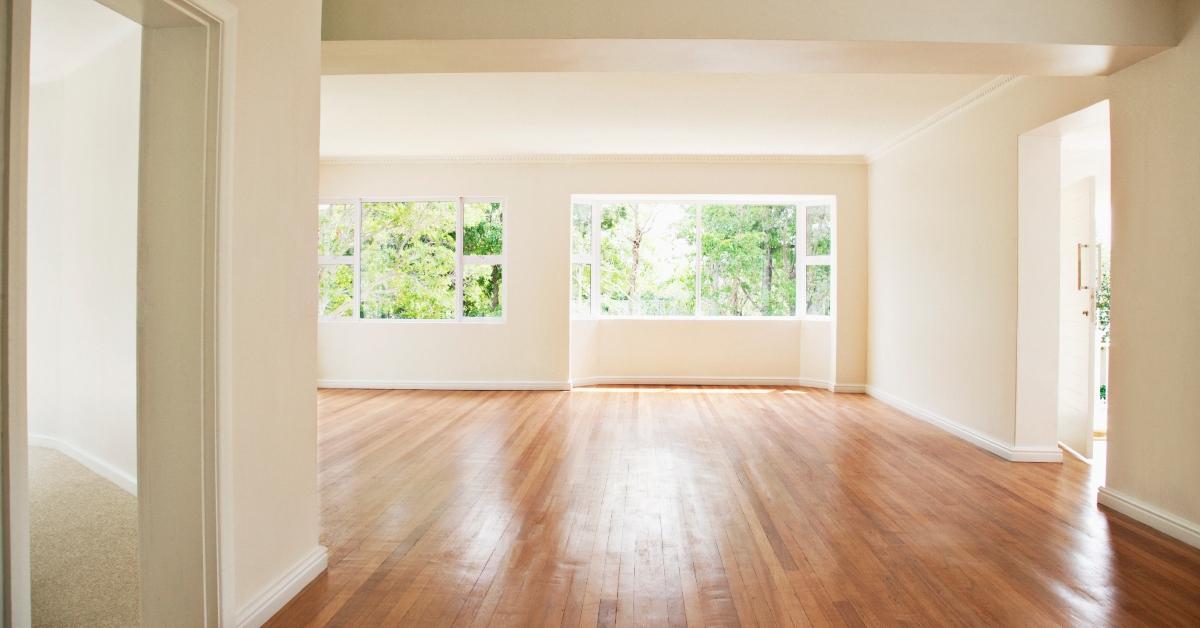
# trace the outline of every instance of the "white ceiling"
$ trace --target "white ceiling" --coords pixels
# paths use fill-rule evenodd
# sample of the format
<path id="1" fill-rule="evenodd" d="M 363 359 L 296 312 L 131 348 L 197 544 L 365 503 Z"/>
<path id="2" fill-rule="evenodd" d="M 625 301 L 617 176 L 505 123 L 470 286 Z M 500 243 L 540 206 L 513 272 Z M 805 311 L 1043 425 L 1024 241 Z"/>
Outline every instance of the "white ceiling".
<path id="1" fill-rule="evenodd" d="M 865 155 L 879 149 L 995 78 L 981 75 L 587 73 L 408 74 L 323 76 L 322 81 L 321 148 L 322 157 L 602 154 L 739 155 Z"/>
<path id="2" fill-rule="evenodd" d="M 123 38 L 141 29 L 139 25 L 92 0 L 33 0 L 31 10 L 31 44 L 30 75 L 32 83 L 40 83 L 56 80 Z"/>

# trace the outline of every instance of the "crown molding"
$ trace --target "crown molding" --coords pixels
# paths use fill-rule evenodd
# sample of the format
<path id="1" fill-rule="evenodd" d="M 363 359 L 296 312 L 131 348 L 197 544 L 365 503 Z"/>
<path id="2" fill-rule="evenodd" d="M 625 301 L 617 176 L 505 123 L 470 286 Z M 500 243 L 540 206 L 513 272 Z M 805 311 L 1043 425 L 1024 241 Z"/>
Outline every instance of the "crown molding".
<path id="1" fill-rule="evenodd" d="M 487 154 L 481 155 L 416 155 L 412 156 L 322 157 L 320 163 L 331 165 L 366 164 L 529 164 L 586 163 L 663 163 L 726 164 L 751 163 L 846 165 L 862 165 L 867 163 L 866 157 L 861 155 L 692 155 L 646 154 Z"/>
<path id="2" fill-rule="evenodd" d="M 1020 78 L 1014 75 L 1000 75 L 991 80 L 925 119 L 880 148 L 870 153 L 866 157 L 867 164 L 876 161 L 895 149 L 905 144 L 960 113 L 967 110 Z"/>

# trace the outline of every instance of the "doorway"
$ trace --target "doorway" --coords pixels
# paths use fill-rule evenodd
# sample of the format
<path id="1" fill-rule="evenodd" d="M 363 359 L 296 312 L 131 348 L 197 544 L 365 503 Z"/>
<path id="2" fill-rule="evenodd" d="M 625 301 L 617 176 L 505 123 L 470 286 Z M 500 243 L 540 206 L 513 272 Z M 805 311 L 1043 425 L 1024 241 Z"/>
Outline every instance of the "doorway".
<path id="1" fill-rule="evenodd" d="M 1096 433 L 1105 427 L 1107 391 L 1107 274 L 1110 252 L 1109 102 L 1103 101 L 1020 135 L 1018 143 L 1018 253 L 1016 441 L 1019 446 L 1053 449 L 1055 462 L 1066 455 L 1089 463 L 1105 452 L 1095 451 Z"/>
<path id="2" fill-rule="evenodd" d="M 136 625 L 139 615 L 137 464 L 137 246 L 139 119 L 142 26 L 93 0 L 33 0 L 31 29 L 27 265 L 27 415 L 29 439 L 30 550 L 32 625 Z"/>
<path id="3" fill-rule="evenodd" d="M 1105 438 L 1107 430 L 1107 373 L 1109 328 L 1108 303 L 1110 295 L 1111 205 L 1110 161 L 1111 154 L 1107 108 L 1099 110 L 1089 124 L 1065 132 L 1060 143 L 1062 199 L 1060 207 L 1060 287 L 1059 440 L 1071 453 L 1089 460 L 1095 459 L 1094 443 Z"/>
<path id="4" fill-rule="evenodd" d="M 232 189 L 228 166 L 233 81 L 230 67 L 235 10 L 223 0 L 14 0 L 8 24 L 8 155 L 5 243 L 7 307 L 3 311 L 6 438 L 4 450 L 4 624 L 75 625 L 215 625 L 219 624 L 217 439 L 219 346 L 224 333 L 217 325 L 218 298 L 229 289 L 217 276 L 219 219 Z M 92 591 L 103 603 L 120 602 L 120 615 L 102 623 L 93 616 L 61 619 L 34 613 L 40 571 L 31 569 L 31 557 L 64 555 L 29 525 L 41 521 L 36 501 L 46 479 L 68 481 L 67 499 L 50 503 L 67 509 L 65 539 L 78 542 L 89 534 L 78 525 L 92 523 L 80 504 L 106 486 L 126 502 L 90 519 L 121 523 L 108 528 L 124 530 L 121 552 L 105 546 L 117 537 L 94 538 L 99 558 L 121 566 L 127 586 Z M 35 32 L 55 13 L 66 34 L 49 40 Z M 65 575 L 83 558 L 67 552 Z M 64 61 L 58 70 L 43 73 L 45 60 Z M 65 598 L 60 582 L 52 593 Z"/>

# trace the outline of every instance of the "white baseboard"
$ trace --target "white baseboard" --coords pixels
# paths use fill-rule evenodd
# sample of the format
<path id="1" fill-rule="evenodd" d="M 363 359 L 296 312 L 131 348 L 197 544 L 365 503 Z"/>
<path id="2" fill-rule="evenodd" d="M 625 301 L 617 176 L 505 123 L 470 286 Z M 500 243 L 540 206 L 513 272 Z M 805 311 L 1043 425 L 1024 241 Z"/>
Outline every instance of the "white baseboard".
<path id="1" fill-rule="evenodd" d="M 1057 446 L 1046 448 L 1019 447 L 998 441 L 991 437 L 947 418 L 919 407 L 897 396 L 872 386 L 867 386 L 867 394 L 909 415 L 933 425 L 1004 459 L 1015 462 L 1063 462 L 1062 452 Z"/>
<path id="2" fill-rule="evenodd" d="M 1081 453 L 1060 440 L 1057 445 L 1064 451 L 1073 457 L 1085 463 L 1091 465 L 1093 461 Z"/>
<path id="3" fill-rule="evenodd" d="M 573 378 L 570 383 L 572 387 L 599 385 L 660 385 L 683 386 L 775 386 L 828 388 L 829 383 L 823 380 L 789 377 L 708 377 L 686 376 L 596 376 L 590 377 Z"/>
<path id="4" fill-rule="evenodd" d="M 1200 524 L 1190 521 L 1129 496 L 1103 486 L 1098 489 L 1098 503 L 1102 505 L 1194 547 L 1200 548 Z"/>
<path id="5" fill-rule="evenodd" d="M 94 455 L 68 442 L 52 436 L 33 434 L 29 434 L 28 439 L 29 445 L 54 449 L 78 462 L 93 472 L 116 485 L 132 495 L 137 495 L 137 482 L 136 477 L 123 471 Z"/>
<path id="6" fill-rule="evenodd" d="M 235 623 L 238 628 L 258 628 L 264 624 L 289 601 L 326 569 L 328 561 L 327 548 L 319 545 L 238 612 Z"/>
<path id="7" fill-rule="evenodd" d="M 480 391 L 489 390 L 570 390 L 570 383 L 562 381 L 436 381 L 364 380 L 344 380 L 322 379 L 317 382 L 318 388 L 373 389 L 425 390 L 462 390 L 467 391 L 476 390 Z"/>
<path id="8" fill-rule="evenodd" d="M 687 386 L 778 386 L 823 388 L 839 393 L 866 393 L 866 385 L 855 384 L 831 386 L 827 380 L 808 378 L 784 377 L 714 377 L 692 376 L 597 376 L 578 378 L 568 381 L 448 381 L 344 380 L 326 379 L 318 380 L 318 388 L 351 389 L 447 390 L 479 391 L 500 390 L 569 390 L 573 387 L 599 385 L 664 385 Z"/>

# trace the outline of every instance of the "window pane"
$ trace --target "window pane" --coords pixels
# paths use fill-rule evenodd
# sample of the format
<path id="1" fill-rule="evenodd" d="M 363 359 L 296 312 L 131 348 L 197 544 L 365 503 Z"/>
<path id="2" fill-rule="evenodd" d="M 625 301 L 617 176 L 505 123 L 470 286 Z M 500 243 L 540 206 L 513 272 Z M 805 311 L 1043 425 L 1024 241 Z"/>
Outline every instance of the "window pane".
<path id="1" fill-rule="evenodd" d="M 572 254 L 579 254 L 590 255 L 592 250 L 591 229 L 591 205 L 583 204 L 574 204 L 572 212 Z"/>
<path id="2" fill-rule="evenodd" d="M 335 203 L 318 205 L 319 229 L 318 256 L 354 256 L 355 239 L 354 226 L 354 205 L 347 203 Z"/>
<path id="3" fill-rule="evenodd" d="M 348 318 L 353 317 L 353 266 L 348 264 L 318 265 L 319 307 L 319 315 L 324 317 Z"/>
<path id="4" fill-rule="evenodd" d="M 601 312 L 612 315 L 693 315 L 695 306 L 695 210 L 690 206 L 656 203 L 618 203 L 603 205 L 601 217 Z"/>
<path id="5" fill-rule="evenodd" d="M 362 204 L 362 249 L 360 257 L 360 305 L 363 318 L 454 319 L 455 235 L 457 204 L 451 201 L 428 202 L 371 202 Z"/>
<path id="6" fill-rule="evenodd" d="M 503 251 L 503 214 L 501 202 L 466 202 L 464 206 L 463 255 L 500 255 Z"/>
<path id="7" fill-rule="evenodd" d="M 831 254 L 831 230 L 830 213 L 828 207 L 808 207 L 807 212 L 806 224 L 807 232 L 807 255 L 818 256 Z"/>
<path id="8" fill-rule="evenodd" d="M 703 226 L 701 280 L 701 313 L 710 316 L 793 316 L 796 309 L 796 212 L 794 206 L 750 205 L 707 205 L 702 208 Z"/>
<path id="9" fill-rule="evenodd" d="M 807 272 L 806 281 L 806 292 L 807 314 L 829 316 L 831 312 L 830 286 L 831 282 L 831 267 L 827 265 L 811 265 L 806 267 Z"/>
<path id="10" fill-rule="evenodd" d="M 591 304 L 592 264 L 574 263 L 571 268 L 571 278 L 572 312 L 580 316 L 587 316 L 591 314 Z"/>
<path id="11" fill-rule="evenodd" d="M 502 265 L 470 265 L 464 267 L 463 313 L 464 317 L 500 317 L 502 313 L 501 295 L 502 291 Z"/>

